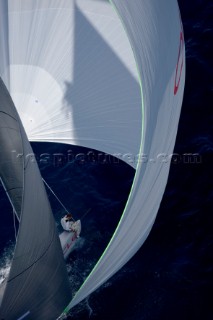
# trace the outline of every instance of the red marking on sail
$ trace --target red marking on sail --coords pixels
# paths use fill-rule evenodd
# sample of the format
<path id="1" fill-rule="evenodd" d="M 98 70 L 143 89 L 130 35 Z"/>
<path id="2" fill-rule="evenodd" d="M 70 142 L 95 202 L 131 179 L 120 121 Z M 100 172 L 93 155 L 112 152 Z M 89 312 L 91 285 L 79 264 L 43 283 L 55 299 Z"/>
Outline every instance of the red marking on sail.
<path id="1" fill-rule="evenodd" d="M 181 30 L 180 35 L 180 41 L 178 57 L 178 61 L 176 67 L 175 83 L 174 88 L 174 95 L 176 95 L 178 91 L 181 78 L 183 66 L 184 59 L 183 54 L 184 40 L 183 36 L 183 32 Z"/>

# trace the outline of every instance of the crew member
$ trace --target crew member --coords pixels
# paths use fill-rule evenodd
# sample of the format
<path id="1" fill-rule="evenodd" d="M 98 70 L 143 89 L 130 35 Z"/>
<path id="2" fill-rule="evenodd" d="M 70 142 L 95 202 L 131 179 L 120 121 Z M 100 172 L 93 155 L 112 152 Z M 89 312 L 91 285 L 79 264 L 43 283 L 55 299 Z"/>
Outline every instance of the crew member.
<path id="1" fill-rule="evenodd" d="M 61 224 L 64 230 L 67 231 L 73 231 L 72 227 L 74 222 L 72 220 L 72 215 L 70 214 L 68 214 L 64 216 L 61 220 Z"/>

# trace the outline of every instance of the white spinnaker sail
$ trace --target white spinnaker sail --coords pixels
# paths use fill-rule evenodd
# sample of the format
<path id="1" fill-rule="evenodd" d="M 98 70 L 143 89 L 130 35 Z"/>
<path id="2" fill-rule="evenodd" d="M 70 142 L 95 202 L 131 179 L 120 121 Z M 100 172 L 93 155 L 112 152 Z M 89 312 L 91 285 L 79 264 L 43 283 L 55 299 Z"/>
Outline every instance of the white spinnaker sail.
<path id="1" fill-rule="evenodd" d="M 5 65 L 2 76 L 9 79 L 8 86 L 25 126 L 29 139 L 39 141 L 53 141 L 80 145 L 106 152 L 110 154 L 120 154 L 124 160 L 137 169 L 132 189 L 122 218 L 110 243 L 99 261 L 66 310 L 74 306 L 97 288 L 124 265 L 144 242 L 154 222 L 167 181 L 170 163 L 166 161 L 162 153 L 169 156 L 173 151 L 182 101 L 185 75 L 185 61 L 183 36 L 177 0 L 111 0 L 112 6 L 105 0 L 65 0 L 61 1 L 51 0 L 36 1 L 23 0 L 19 1 L 8 1 L 8 31 L 9 65 Z M 148 156 L 148 161 L 130 162 L 125 154 L 130 154 L 130 160 L 140 152 Z M 137 81 L 137 68 L 141 81 Z"/>
<path id="2" fill-rule="evenodd" d="M 185 77 L 185 58 L 182 26 L 177 1 L 142 0 L 128 1 L 112 0 L 114 5 L 124 24 L 134 52 L 140 75 L 142 89 L 143 119 L 140 151 L 150 156 L 147 163 L 138 162 L 136 173 L 130 195 L 120 222 L 106 250 L 88 277 L 67 308 L 66 312 L 90 294 L 122 267 L 137 251 L 146 239 L 154 222 L 167 182 L 170 165 L 170 161 L 166 161 L 165 155 L 171 155 L 173 151 L 177 130 L 183 96 Z"/>
<path id="3" fill-rule="evenodd" d="M 111 154 L 120 154 L 124 161 L 128 161 L 127 153 L 137 155 L 139 151 L 141 130 L 141 97 L 135 61 L 127 36 L 120 20 L 108 1 L 96 0 L 45 0 L 39 1 L 17 0 L 8 2 L 9 52 L 10 93 L 18 110 L 30 141 L 49 141 L 73 144 L 91 148 Z M 130 164 L 135 167 L 135 163 Z"/>

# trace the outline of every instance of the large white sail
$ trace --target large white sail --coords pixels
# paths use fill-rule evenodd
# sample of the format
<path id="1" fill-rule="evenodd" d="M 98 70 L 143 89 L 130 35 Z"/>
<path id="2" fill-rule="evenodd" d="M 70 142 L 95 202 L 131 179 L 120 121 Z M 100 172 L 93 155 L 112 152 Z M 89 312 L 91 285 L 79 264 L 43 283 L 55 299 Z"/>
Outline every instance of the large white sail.
<path id="1" fill-rule="evenodd" d="M 9 275 L 4 285 L 0 289 L 5 291 L 0 296 L 3 297 L 0 303 L 0 318 L 13 320 L 25 318 L 27 316 L 31 319 L 53 319 L 58 317 L 71 298 L 69 283 L 63 255 L 55 223 L 45 189 L 35 158 L 31 158 L 32 150 L 12 100 L 8 92 L 0 78 L 0 176 L 7 193 L 20 221 L 19 228 L 15 250 Z"/>
<path id="2" fill-rule="evenodd" d="M 117 155 L 136 169 L 133 185 L 123 215 L 110 243 L 95 267 L 65 311 L 66 312 L 96 289 L 124 265 L 144 242 L 150 231 L 155 219 L 167 181 L 170 164 L 169 158 L 173 152 L 183 95 L 185 74 L 185 58 L 183 32 L 177 0 L 113 0 L 109 1 L 97 0 L 46 0 L 40 1 L 26 0 L 8 1 L 8 8 L 4 9 L 8 17 L 7 26 L 9 58 L 1 69 L 2 75 L 7 81 L 8 88 L 16 104 L 29 138 L 34 141 L 52 141 L 80 145 Z"/>
<path id="3" fill-rule="evenodd" d="M 63 0 L 39 1 L 17 0 L 8 2 L 9 48 L 9 55 L 10 93 L 18 110 L 30 141 L 52 141 L 79 145 L 105 152 L 111 154 L 120 154 L 124 161 L 128 161 L 127 153 L 137 155 L 139 151 L 141 130 L 141 97 L 135 60 L 126 34 L 120 20 L 108 1 L 80 0 Z M 129 163 L 135 167 L 135 163 Z"/>
<path id="4" fill-rule="evenodd" d="M 127 262 L 141 246 L 146 239 L 154 222 L 167 182 L 170 164 L 169 157 L 173 152 L 182 102 L 185 78 L 185 58 L 182 26 L 177 1 L 140 0 L 128 1 L 112 0 L 114 5 L 124 24 L 134 52 L 140 75 L 141 84 L 143 117 L 140 152 L 148 155 L 148 162 L 138 162 L 132 188 L 123 214 L 119 224 L 106 250 L 66 310 L 67 311 L 91 293 L 107 280 Z"/>

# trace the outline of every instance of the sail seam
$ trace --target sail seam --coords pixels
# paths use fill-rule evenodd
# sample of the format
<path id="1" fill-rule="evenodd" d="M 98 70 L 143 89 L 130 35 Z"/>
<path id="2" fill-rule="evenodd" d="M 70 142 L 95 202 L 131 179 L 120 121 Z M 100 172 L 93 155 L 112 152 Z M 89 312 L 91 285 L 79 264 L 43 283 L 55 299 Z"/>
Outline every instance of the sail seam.
<path id="1" fill-rule="evenodd" d="M 17 122 L 17 119 L 9 114 L 3 111 L 0 111 L 0 113 L 6 114 L 7 115 L 13 119 Z"/>
<path id="2" fill-rule="evenodd" d="M 13 187 L 15 188 L 5 189 L 6 192 L 12 191 L 10 190 L 22 189 L 22 187 Z"/>
<path id="3" fill-rule="evenodd" d="M 16 129 L 8 126 L 3 127 L 3 125 L 0 129 L 8 129 L 13 130 L 17 132 L 18 132 L 20 131 Z"/>
<path id="4" fill-rule="evenodd" d="M 40 260 L 43 258 L 48 251 L 51 246 L 53 243 L 55 235 L 55 231 L 54 231 L 52 239 L 50 243 L 47 248 L 39 258 L 34 261 L 31 265 L 15 276 L 7 281 L 8 283 L 10 282 L 22 274 L 26 271 L 28 270 Z"/>

